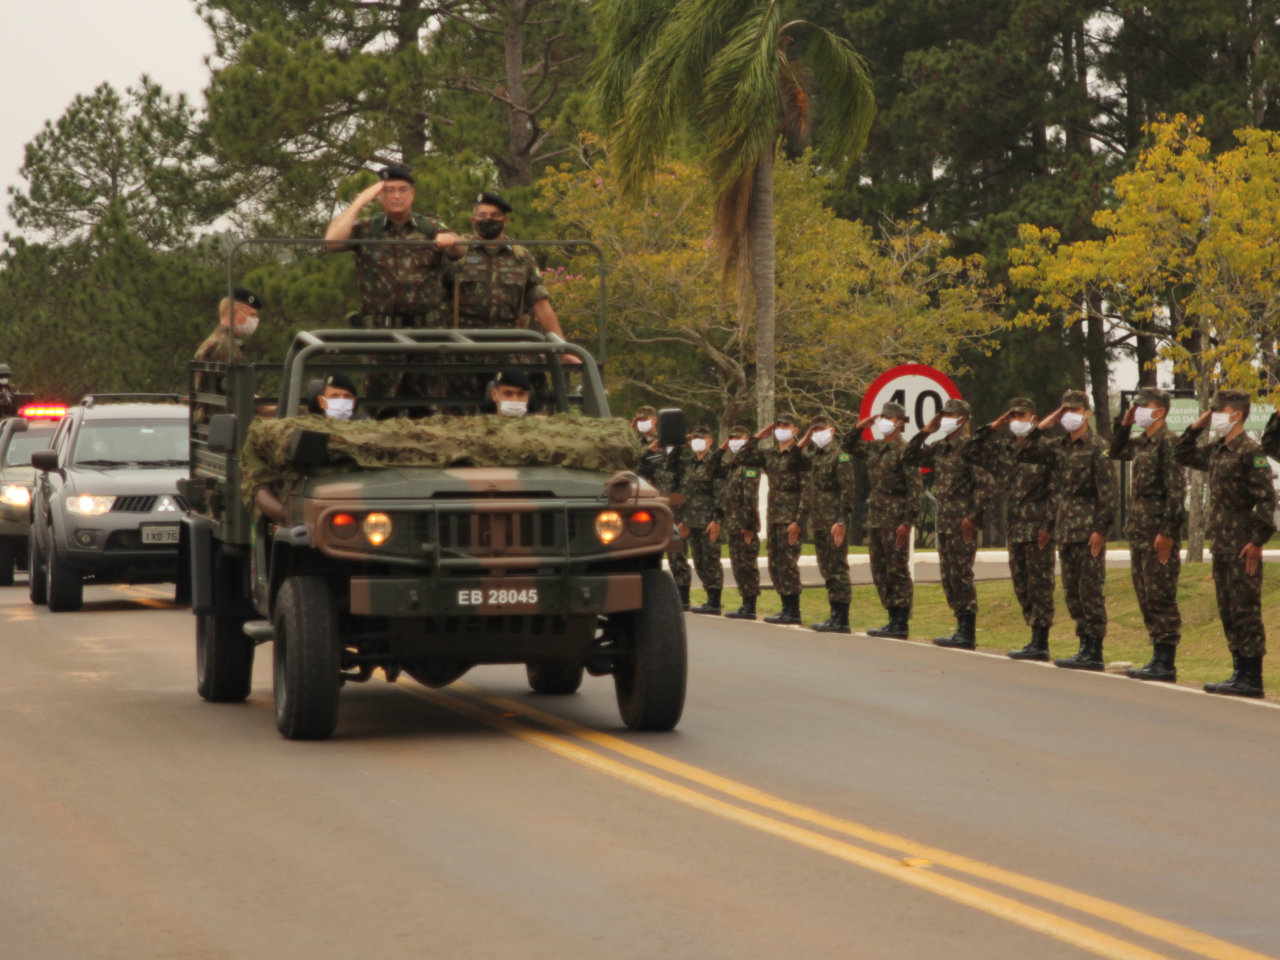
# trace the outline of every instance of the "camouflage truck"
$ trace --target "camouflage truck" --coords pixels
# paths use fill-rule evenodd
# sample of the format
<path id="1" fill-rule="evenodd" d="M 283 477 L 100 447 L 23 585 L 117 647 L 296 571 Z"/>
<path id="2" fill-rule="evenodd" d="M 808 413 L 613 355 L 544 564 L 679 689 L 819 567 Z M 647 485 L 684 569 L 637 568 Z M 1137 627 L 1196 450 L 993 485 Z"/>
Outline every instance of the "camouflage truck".
<path id="1" fill-rule="evenodd" d="M 191 364 L 191 474 L 179 487 L 190 506 L 181 531 L 179 583 L 196 617 L 197 692 L 208 701 L 238 702 L 249 696 L 255 645 L 271 641 L 276 726 L 287 739 L 327 739 L 336 729 L 341 686 L 369 680 L 379 668 L 390 682 L 403 673 L 431 687 L 447 686 L 476 664 L 525 664 L 531 689 L 544 694 L 575 693 L 584 675 L 612 675 L 622 719 L 633 730 L 670 730 L 680 719 L 685 695 L 686 640 L 678 591 L 659 563 L 675 526 L 667 500 L 633 472 L 640 450 L 627 421 L 611 418 L 597 367 L 585 349 L 550 335 L 524 330 L 343 330 L 299 332 L 280 367 L 243 362 Z M 448 392 L 515 361 L 537 381 L 544 415 L 515 419 L 485 415 L 482 397 Z M 303 412 L 317 378 L 336 370 L 387 391 L 359 402 L 386 419 L 329 420 Z M 279 383 L 273 417 L 262 417 L 259 390 L 274 379 Z M 683 438 L 683 418 L 673 410 L 662 428 Z M 565 353 L 579 357 L 582 366 L 563 364 Z M 397 380 L 423 389 L 388 388 Z"/>

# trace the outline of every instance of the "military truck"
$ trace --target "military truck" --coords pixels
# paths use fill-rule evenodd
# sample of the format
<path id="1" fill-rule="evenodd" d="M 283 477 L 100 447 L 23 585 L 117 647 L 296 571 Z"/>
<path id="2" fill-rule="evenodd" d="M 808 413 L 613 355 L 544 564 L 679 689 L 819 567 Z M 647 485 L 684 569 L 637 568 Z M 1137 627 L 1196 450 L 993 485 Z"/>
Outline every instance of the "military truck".
<path id="1" fill-rule="evenodd" d="M 403 673 L 431 687 L 446 686 L 477 664 L 525 664 L 531 689 L 544 694 L 573 694 L 587 675 L 612 676 L 622 719 L 633 730 L 670 730 L 682 715 L 686 677 L 686 639 L 678 591 L 659 563 L 675 527 L 668 501 L 633 472 L 640 449 L 628 422 L 610 416 L 599 372 L 587 350 L 551 335 L 525 330 L 333 330 L 297 333 L 281 365 L 193 363 L 190 399 L 191 474 L 179 487 L 190 508 L 181 529 L 179 582 L 195 614 L 198 695 L 211 702 L 241 702 L 249 696 L 255 645 L 271 642 L 276 726 L 287 739 L 324 739 L 336 731 L 340 688 L 382 672 L 392 682 Z M 513 420 L 484 413 L 484 397 L 464 392 L 467 383 L 514 361 L 539 383 L 542 415 Z M 384 417 L 341 422 L 302 412 L 317 378 L 336 370 L 383 394 L 360 397 L 360 407 Z M 683 417 L 671 410 L 660 425 L 669 443 L 683 442 Z M 263 418 L 261 390 L 276 383 L 275 415 Z"/>

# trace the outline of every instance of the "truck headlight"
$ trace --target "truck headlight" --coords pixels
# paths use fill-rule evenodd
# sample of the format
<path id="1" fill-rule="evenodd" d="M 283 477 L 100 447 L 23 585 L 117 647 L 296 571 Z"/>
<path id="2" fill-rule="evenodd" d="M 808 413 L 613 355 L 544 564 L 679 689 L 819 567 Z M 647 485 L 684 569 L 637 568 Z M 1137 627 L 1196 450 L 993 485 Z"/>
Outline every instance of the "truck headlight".
<path id="1" fill-rule="evenodd" d="M 376 547 L 380 546 L 389 539 L 393 531 L 393 525 L 391 519 L 386 513 L 375 512 L 367 515 L 364 519 L 361 526 L 364 535 L 370 544 Z"/>
<path id="2" fill-rule="evenodd" d="M 97 496 L 84 494 L 71 497 L 67 500 L 66 507 L 69 512 L 82 516 L 100 516 L 110 511 L 116 499 L 115 495 L 105 495 Z"/>
<path id="3" fill-rule="evenodd" d="M 620 536 L 624 528 L 624 522 L 622 516 L 617 511 L 604 511 L 597 515 L 594 523 L 596 534 L 602 543 L 609 544 Z"/>
<path id="4" fill-rule="evenodd" d="M 30 489 L 24 485 L 18 484 L 0 486 L 0 502 L 10 506 L 25 507 L 30 505 L 31 498 Z"/>

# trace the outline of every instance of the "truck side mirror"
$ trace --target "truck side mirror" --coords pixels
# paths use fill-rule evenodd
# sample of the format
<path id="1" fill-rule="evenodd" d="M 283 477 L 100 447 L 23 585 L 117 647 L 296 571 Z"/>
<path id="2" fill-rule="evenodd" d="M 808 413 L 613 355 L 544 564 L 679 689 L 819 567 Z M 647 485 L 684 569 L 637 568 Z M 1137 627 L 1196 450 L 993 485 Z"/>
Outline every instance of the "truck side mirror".
<path id="1" fill-rule="evenodd" d="M 54 471 L 55 473 L 59 469 L 57 452 L 53 450 L 41 450 L 35 451 L 31 454 L 31 464 L 36 470 L 44 472 Z"/>
<path id="2" fill-rule="evenodd" d="M 304 467 L 313 467 L 323 464 L 327 458 L 327 448 L 330 436 L 327 432 L 295 429 L 290 436 L 287 451 L 287 461 L 295 466 Z"/>
<path id="3" fill-rule="evenodd" d="M 237 449 L 236 439 L 237 427 L 237 418 L 235 414 L 224 413 L 210 416 L 207 446 L 211 452 L 227 454 L 234 453 Z"/>
<path id="4" fill-rule="evenodd" d="M 682 409 L 676 408 L 665 408 L 658 412 L 658 443 L 661 448 L 685 446 L 687 440 L 687 430 L 686 419 Z"/>

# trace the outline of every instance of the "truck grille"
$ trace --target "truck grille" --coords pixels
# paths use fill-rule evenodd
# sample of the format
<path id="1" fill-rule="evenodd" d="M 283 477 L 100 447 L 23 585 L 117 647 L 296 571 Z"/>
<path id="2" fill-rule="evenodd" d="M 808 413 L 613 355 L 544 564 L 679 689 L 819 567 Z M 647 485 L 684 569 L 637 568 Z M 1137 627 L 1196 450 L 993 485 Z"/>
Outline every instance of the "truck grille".
<path id="1" fill-rule="evenodd" d="M 518 555 L 564 551 L 567 542 L 571 541 L 576 524 L 562 512 L 504 513 L 476 513 L 447 511 L 439 514 L 426 514 L 415 517 L 415 535 L 419 542 L 437 542 L 441 550 L 456 555 L 483 557 Z"/>

